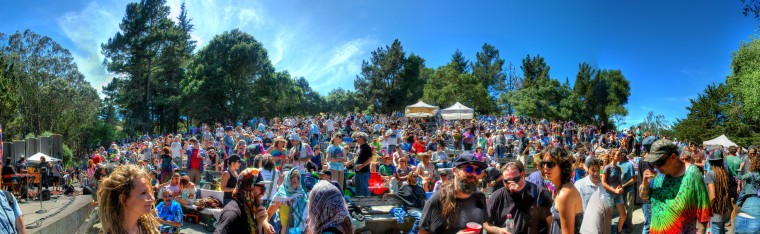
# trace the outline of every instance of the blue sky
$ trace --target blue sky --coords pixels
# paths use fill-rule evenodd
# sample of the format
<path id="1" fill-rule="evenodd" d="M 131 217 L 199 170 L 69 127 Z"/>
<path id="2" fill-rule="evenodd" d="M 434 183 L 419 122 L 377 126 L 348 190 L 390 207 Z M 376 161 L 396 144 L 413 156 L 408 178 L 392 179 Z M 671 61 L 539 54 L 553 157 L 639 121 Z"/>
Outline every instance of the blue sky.
<path id="1" fill-rule="evenodd" d="M 236 28 L 251 34 L 267 48 L 272 62 L 278 70 L 288 70 L 293 76 L 304 76 L 318 92 L 325 94 L 337 87 L 353 90 L 353 80 L 360 70 L 361 61 L 369 58 L 370 52 L 399 38 L 408 54 L 412 52 L 425 58 L 427 67 L 437 67 L 447 63 L 456 49 L 460 49 L 470 61 L 485 42 L 496 46 L 502 57 L 518 66 L 526 54 L 541 54 L 551 67 L 551 76 L 562 81 L 567 77 L 573 82 L 579 62 L 588 62 L 597 68 L 620 69 L 631 82 L 631 94 L 626 122 L 632 124 L 641 122 L 649 111 L 664 115 L 670 121 L 686 117 L 688 100 L 695 97 L 710 83 L 723 81 L 730 73 L 730 54 L 757 32 L 757 22 L 741 14 L 742 5 L 740 0 L 700 1 L 474 1 L 306 1 L 284 1 L 186 0 L 187 7 L 196 29 L 192 35 L 202 47 L 217 34 Z M 100 45 L 116 33 L 128 1 L 103 0 L 99 1 L 83 0 L 59 1 L 26 0 L 6 2 L 0 10 L 0 32 L 11 33 L 29 28 L 38 33 L 49 36 L 71 51 L 81 71 L 98 90 L 112 78 L 101 65 Z M 174 18 L 178 15 L 181 0 L 168 0 Z"/>

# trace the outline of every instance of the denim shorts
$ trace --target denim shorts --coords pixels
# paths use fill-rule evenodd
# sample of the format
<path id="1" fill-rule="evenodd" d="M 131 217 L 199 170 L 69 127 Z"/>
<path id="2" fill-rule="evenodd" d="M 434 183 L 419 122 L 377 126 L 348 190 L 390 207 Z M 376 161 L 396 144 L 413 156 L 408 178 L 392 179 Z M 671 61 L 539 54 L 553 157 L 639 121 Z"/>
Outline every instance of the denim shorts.
<path id="1" fill-rule="evenodd" d="M 603 193 L 601 193 L 601 198 L 605 201 L 607 202 L 607 206 L 610 207 L 612 207 L 616 205 L 620 205 L 624 204 L 623 200 L 623 196 L 621 194 L 617 194 L 607 191 Z"/>
<path id="2" fill-rule="evenodd" d="M 752 217 L 744 213 L 740 213 L 740 214 L 736 216 L 734 227 L 735 228 L 734 233 L 738 234 L 753 233 L 757 233 L 760 228 L 760 219 L 757 217 Z"/>

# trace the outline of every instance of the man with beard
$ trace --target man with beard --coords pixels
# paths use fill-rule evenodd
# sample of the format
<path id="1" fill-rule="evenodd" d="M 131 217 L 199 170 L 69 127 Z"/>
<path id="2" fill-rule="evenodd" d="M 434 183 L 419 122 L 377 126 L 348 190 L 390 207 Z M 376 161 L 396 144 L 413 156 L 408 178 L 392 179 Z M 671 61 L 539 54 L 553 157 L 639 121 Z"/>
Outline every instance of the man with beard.
<path id="1" fill-rule="evenodd" d="M 488 201 L 488 212 L 489 218 L 483 227 L 490 233 L 547 233 L 548 229 L 546 221 L 546 217 L 550 215 L 549 210 L 552 204 L 552 199 L 549 191 L 532 183 L 525 180 L 524 166 L 520 161 L 506 163 L 501 169 L 502 173 L 502 180 L 498 183 L 504 183 L 504 187 L 497 190 L 491 195 Z M 514 228 L 507 228 L 506 223 L 509 214 L 514 222 Z"/>
<path id="2" fill-rule="evenodd" d="M 455 233 L 467 229 L 467 223 L 472 222 L 482 225 L 488 220 L 486 196 L 482 193 L 477 191 L 478 181 L 487 165 L 470 154 L 461 154 L 453 160 L 453 170 L 454 180 L 443 184 L 441 189 L 433 194 L 424 206 L 419 233 L 423 234 L 432 233 Z"/>

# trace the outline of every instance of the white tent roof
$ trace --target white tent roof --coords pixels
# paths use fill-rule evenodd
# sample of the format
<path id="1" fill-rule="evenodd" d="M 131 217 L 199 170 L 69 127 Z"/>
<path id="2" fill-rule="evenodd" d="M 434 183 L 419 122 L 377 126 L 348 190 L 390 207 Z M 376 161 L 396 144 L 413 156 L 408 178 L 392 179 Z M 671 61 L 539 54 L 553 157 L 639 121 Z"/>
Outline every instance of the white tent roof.
<path id="1" fill-rule="evenodd" d="M 465 106 L 458 102 L 453 105 L 452 106 L 442 110 L 441 115 L 444 120 L 465 119 L 472 119 L 474 116 L 474 110 L 471 108 Z"/>
<path id="2" fill-rule="evenodd" d="M 720 136 L 710 140 L 706 141 L 703 142 L 703 145 L 720 145 L 725 147 L 734 146 L 739 146 L 737 145 L 729 139 L 728 139 L 724 134 Z"/>
<path id="3" fill-rule="evenodd" d="M 49 156 L 42 153 L 37 153 L 28 158 L 26 158 L 27 161 L 32 162 L 40 162 L 42 157 L 44 156 L 46 160 L 46 162 L 55 162 L 60 161 L 60 159 L 54 158 Z"/>
<path id="4" fill-rule="evenodd" d="M 433 116 L 437 113 L 439 109 L 437 106 L 433 106 L 425 103 L 421 101 L 417 103 L 412 105 L 407 106 L 405 109 L 405 116 L 408 117 L 429 117 Z"/>

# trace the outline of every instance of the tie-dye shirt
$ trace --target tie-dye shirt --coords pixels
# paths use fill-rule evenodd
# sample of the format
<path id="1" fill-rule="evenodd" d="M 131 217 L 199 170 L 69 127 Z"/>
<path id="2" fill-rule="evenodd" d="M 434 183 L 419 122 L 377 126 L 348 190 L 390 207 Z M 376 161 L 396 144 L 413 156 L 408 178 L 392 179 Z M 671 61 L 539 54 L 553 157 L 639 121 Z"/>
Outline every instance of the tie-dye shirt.
<path id="1" fill-rule="evenodd" d="M 662 174 L 658 174 L 653 180 L 650 185 L 651 189 L 652 216 L 650 228 L 651 234 L 697 233 L 697 222 L 709 222 L 712 215 L 707 189 L 702 179 L 702 175 L 697 167 L 689 164 L 683 176 L 679 177 L 672 177 Z"/>

